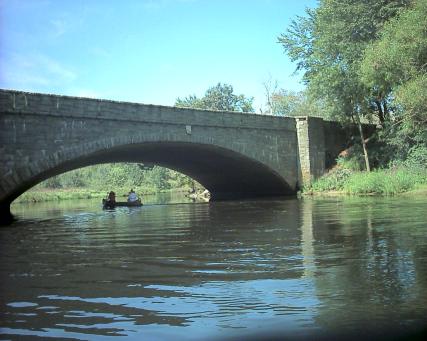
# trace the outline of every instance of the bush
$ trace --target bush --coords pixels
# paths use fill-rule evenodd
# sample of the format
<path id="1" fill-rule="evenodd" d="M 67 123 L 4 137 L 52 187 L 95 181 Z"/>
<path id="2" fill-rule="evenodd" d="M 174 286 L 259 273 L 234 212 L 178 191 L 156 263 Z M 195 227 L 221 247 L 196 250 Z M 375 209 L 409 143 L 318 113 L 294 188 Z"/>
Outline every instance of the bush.
<path id="1" fill-rule="evenodd" d="M 397 169 L 381 170 L 376 170 L 369 173 L 363 172 L 354 173 L 343 186 L 343 191 L 350 194 L 364 194 L 393 195 L 415 189 L 420 185 L 427 183 L 427 177 L 426 170 L 419 169 L 417 170 L 406 168 L 395 168 Z"/>
<path id="2" fill-rule="evenodd" d="M 352 171 L 359 171 L 363 169 L 364 165 L 364 161 L 363 156 L 360 156 L 354 154 L 344 157 L 338 157 L 337 162 L 337 166 L 344 169 Z"/>
<path id="3" fill-rule="evenodd" d="M 427 146 L 423 144 L 422 144 L 414 146 L 410 150 L 408 156 L 404 163 L 406 167 L 413 169 L 427 169 Z"/>
<path id="4" fill-rule="evenodd" d="M 317 192 L 328 191 L 338 191 L 342 190 L 343 186 L 349 177 L 352 173 L 352 171 L 346 168 L 335 168 L 324 176 L 313 182 L 309 190 Z"/>
<path id="5" fill-rule="evenodd" d="M 359 171 L 355 172 L 345 168 L 336 168 L 312 183 L 310 187 L 304 190 L 306 192 L 315 192 L 338 191 L 352 195 L 394 195 L 416 189 L 422 185 L 427 185 L 427 167 L 425 162 L 421 168 L 417 162 L 423 162 L 424 153 L 419 150 L 413 153 L 413 158 L 409 159 L 406 166 L 401 165 L 388 169 L 375 170 L 371 172 L 367 172 Z"/>

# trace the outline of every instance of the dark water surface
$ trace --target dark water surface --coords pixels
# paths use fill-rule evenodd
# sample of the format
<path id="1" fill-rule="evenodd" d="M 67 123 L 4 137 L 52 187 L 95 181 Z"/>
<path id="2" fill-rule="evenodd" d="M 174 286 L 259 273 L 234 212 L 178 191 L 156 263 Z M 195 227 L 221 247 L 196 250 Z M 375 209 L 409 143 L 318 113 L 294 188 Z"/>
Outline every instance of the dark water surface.
<path id="1" fill-rule="evenodd" d="M 11 226 L 0 229 L 0 339 L 32 339 L 63 338 L 87 340 L 125 339 L 146 340 L 207 339 L 275 337 L 309 337 L 324 335 L 358 335 L 362 338 L 371 337 L 406 336 L 421 332 L 427 325 L 427 198 L 340 198 L 208 203 L 155 204 L 156 200 L 148 198 L 143 208 L 120 208 L 104 211 L 97 200 L 27 205 L 17 204 L 11 208 L 19 219 Z"/>

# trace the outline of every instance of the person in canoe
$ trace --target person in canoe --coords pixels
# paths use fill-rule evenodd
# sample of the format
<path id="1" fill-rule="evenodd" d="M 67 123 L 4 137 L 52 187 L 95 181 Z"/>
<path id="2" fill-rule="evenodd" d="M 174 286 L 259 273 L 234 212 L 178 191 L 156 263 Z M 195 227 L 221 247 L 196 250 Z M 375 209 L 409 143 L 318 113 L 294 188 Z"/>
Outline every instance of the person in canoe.
<path id="1" fill-rule="evenodd" d="M 107 198 L 102 200 L 104 210 L 105 209 L 112 209 L 116 207 L 139 207 L 143 205 L 141 201 L 133 190 L 129 193 L 128 200 L 126 201 L 116 201 L 116 197 L 115 193 L 111 191 L 108 195 Z"/>
<path id="2" fill-rule="evenodd" d="M 107 196 L 106 201 L 105 199 L 104 205 L 110 207 L 114 207 L 116 203 L 116 195 L 114 191 L 110 191 Z"/>
<path id="3" fill-rule="evenodd" d="M 135 202 L 139 201 L 138 195 L 137 195 L 133 189 L 131 189 L 131 191 L 129 193 L 127 201 L 130 202 Z"/>

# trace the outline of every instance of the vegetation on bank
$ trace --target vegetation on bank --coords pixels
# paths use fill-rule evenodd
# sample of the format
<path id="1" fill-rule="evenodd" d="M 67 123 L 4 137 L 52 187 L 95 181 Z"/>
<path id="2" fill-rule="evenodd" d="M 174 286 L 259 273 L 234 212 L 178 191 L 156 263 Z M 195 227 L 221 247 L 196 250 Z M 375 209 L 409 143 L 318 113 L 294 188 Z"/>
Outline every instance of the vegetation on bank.
<path id="1" fill-rule="evenodd" d="M 92 189 L 88 188 L 58 188 L 54 189 L 50 188 L 41 188 L 41 186 L 36 186 L 36 187 L 22 194 L 15 202 L 16 203 L 44 202 L 49 201 L 75 200 L 79 199 L 106 198 L 108 193 L 103 190 Z M 130 189 L 128 187 L 124 188 L 114 188 L 116 195 L 117 201 L 126 201 Z M 167 192 L 166 190 L 152 191 L 147 191 L 142 187 L 136 186 L 131 188 L 143 199 L 144 196 L 161 192 Z M 169 190 L 175 192 L 184 192 L 188 193 L 190 189 L 186 187 L 181 188 L 176 188 Z"/>
<path id="2" fill-rule="evenodd" d="M 143 164 L 127 163 L 114 163 L 91 166 L 74 170 L 48 179 L 42 182 L 28 191 L 22 194 L 15 202 L 33 202 L 75 199 L 104 198 L 110 190 L 115 191 L 118 199 L 126 197 L 130 189 L 134 189 L 139 195 L 144 195 L 170 191 L 181 191 L 200 190 L 204 188 L 195 181 L 182 174 L 169 169 L 155 166 L 148 166 Z"/>
<path id="3" fill-rule="evenodd" d="M 304 190 L 304 194 L 316 194 L 328 192 L 348 194 L 351 195 L 394 195 L 415 190 L 427 186 L 427 172 L 408 168 L 384 169 L 380 169 L 374 170 L 368 173 L 363 171 L 351 171 L 347 169 L 338 169 L 332 171 L 323 177 L 316 181 L 308 188 Z"/>
<path id="4" fill-rule="evenodd" d="M 40 188 L 40 186 L 36 186 L 36 187 L 22 194 L 19 198 L 15 200 L 15 203 L 39 202 L 50 201 L 68 200 L 85 199 L 97 198 L 106 197 L 106 193 L 94 190 L 79 188 L 55 189 L 44 188 Z"/>
<path id="5" fill-rule="evenodd" d="M 343 157 L 339 158 L 336 166 L 324 176 L 317 180 L 309 187 L 304 189 L 304 194 L 312 194 L 330 192 L 338 192 L 351 195 L 395 195 L 420 189 L 427 189 L 427 149 L 422 150 L 419 148 L 412 151 L 407 159 L 403 162 L 396 162 L 391 166 L 387 168 L 379 168 L 370 172 L 362 171 L 360 162 L 355 155 Z"/>

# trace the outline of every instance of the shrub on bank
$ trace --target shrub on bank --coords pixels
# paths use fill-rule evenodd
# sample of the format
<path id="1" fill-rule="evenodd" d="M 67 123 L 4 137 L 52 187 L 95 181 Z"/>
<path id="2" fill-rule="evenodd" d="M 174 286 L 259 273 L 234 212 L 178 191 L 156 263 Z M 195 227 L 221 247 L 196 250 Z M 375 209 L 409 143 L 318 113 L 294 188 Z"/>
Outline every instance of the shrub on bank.
<path id="1" fill-rule="evenodd" d="M 415 170 L 407 168 L 400 168 L 398 169 L 378 170 L 368 173 L 362 173 L 354 174 L 345 185 L 343 189 L 346 193 L 353 194 L 369 194 L 390 195 L 394 195 L 416 189 L 419 186 L 427 183 L 426 171 L 420 170 Z"/>
<path id="2" fill-rule="evenodd" d="M 312 184 L 308 190 L 313 192 L 336 191 L 341 191 L 345 183 L 352 173 L 352 171 L 348 169 L 344 168 L 336 168 L 328 173 L 328 174 L 320 178 Z"/>
<path id="3" fill-rule="evenodd" d="M 394 195 L 405 192 L 410 191 L 427 184 L 427 170 L 424 168 L 417 168 L 401 167 L 399 168 L 385 169 L 375 170 L 371 172 L 363 172 L 359 171 L 355 172 L 343 169 L 334 170 L 323 177 L 314 182 L 307 192 L 339 191 L 353 195 Z"/>

